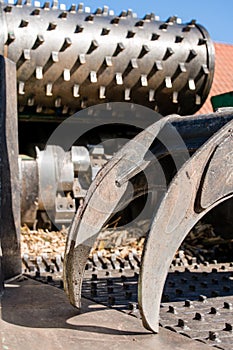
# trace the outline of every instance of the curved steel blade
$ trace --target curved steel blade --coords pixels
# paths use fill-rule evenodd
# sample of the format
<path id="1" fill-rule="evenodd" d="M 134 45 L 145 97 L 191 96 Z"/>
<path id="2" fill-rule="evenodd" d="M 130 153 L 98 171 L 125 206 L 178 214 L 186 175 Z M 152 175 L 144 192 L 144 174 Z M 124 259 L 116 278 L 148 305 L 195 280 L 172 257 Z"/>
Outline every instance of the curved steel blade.
<path id="1" fill-rule="evenodd" d="M 161 130 L 169 121 L 174 120 L 175 116 L 171 116 L 162 119 L 152 125 L 143 131 L 130 141 L 116 155 L 99 173 L 93 182 L 88 192 L 83 205 L 77 213 L 70 228 L 67 243 L 64 262 L 64 284 L 71 303 L 76 307 L 80 307 L 82 280 L 87 260 L 91 249 L 101 229 L 115 211 L 121 210 L 126 203 L 133 199 L 134 193 L 131 185 L 128 180 L 146 168 L 151 159 L 145 156 L 152 143 Z M 123 199 L 123 194 L 128 193 L 127 199 Z"/>
<path id="2" fill-rule="evenodd" d="M 139 287 L 139 305 L 144 326 L 153 332 L 158 332 L 160 302 L 165 281 L 170 265 L 175 254 L 180 245 L 193 226 L 209 211 L 214 207 L 233 196 L 233 159 L 232 155 L 233 143 L 233 121 L 231 121 L 218 132 L 186 162 L 172 182 L 154 218 L 149 234 L 145 243 L 141 267 Z"/>

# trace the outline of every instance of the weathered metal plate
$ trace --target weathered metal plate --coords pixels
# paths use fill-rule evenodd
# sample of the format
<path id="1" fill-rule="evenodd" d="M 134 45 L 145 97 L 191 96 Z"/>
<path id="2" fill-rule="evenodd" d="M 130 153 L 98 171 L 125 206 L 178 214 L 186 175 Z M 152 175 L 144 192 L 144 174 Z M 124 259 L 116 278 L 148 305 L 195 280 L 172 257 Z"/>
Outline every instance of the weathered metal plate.
<path id="1" fill-rule="evenodd" d="M 17 112 L 16 69 L 15 64 L 4 57 L 0 56 L 0 143 L 0 179 L 1 183 L 0 194 L 0 236 L 2 252 L 3 256 L 2 261 L 2 267 L 4 278 L 9 278 L 21 273 L 20 240 L 20 188 L 18 162 L 18 117 Z"/>

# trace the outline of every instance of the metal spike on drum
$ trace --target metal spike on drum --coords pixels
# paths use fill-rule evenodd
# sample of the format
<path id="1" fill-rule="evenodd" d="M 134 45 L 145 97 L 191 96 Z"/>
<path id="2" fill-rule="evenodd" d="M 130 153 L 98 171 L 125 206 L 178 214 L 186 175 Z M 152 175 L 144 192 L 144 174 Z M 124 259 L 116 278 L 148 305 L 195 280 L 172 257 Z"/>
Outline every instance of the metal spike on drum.
<path id="1" fill-rule="evenodd" d="M 18 100 L 20 111 L 44 114 L 46 110 L 61 111 L 65 105 L 68 112 L 81 109 L 85 100 L 85 107 L 105 102 L 128 101 L 150 107 L 164 115 L 172 113 L 187 114 L 195 113 L 205 101 L 212 83 L 214 67 L 214 52 L 213 45 L 206 30 L 194 21 L 182 25 L 174 15 L 164 22 L 160 21 L 154 14 L 147 15 L 142 19 L 137 19 L 133 13 L 124 11 L 117 17 L 107 7 L 99 8 L 93 13 L 82 5 L 73 6 L 67 11 L 63 5 L 60 10 L 56 1 L 51 7 L 47 2 L 41 7 L 36 1 L 34 8 L 29 0 L 24 6 L 19 1 L 16 5 L 0 3 L 0 53 L 17 64 L 18 90 Z M 58 108 L 57 98 L 62 98 Z"/>

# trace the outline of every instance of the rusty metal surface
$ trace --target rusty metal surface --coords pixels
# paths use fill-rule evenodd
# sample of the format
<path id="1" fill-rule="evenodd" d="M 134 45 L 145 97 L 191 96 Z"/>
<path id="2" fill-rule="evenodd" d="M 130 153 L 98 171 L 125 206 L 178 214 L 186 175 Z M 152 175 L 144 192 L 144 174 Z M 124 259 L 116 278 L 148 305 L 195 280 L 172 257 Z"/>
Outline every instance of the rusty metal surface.
<path id="1" fill-rule="evenodd" d="M 18 94 L 19 110 L 26 114 L 48 114 L 54 111 L 59 115 L 71 114 L 80 109 L 103 102 L 124 101 L 131 101 L 157 110 L 164 115 L 171 113 L 187 114 L 195 113 L 205 101 L 212 83 L 214 68 L 214 48 L 206 30 L 194 20 L 181 25 L 176 16 L 169 17 L 167 21 L 161 21 L 153 14 L 146 15 L 144 19 L 138 19 L 131 11 L 123 12 L 118 16 L 111 13 L 107 7 L 98 10 L 93 14 L 85 10 L 82 4 L 71 6 L 70 10 L 59 9 L 55 3 L 51 6 L 47 3 L 41 7 L 34 7 L 29 3 L 22 5 L 5 4 L 1 2 L 0 7 L 1 34 L 0 39 L 0 52 L 17 64 Z"/>
<path id="2" fill-rule="evenodd" d="M 88 256 L 97 236 L 104 224 L 118 209 L 119 205 L 122 207 L 132 200 L 132 188 L 128 189 L 128 184 L 127 180 L 143 170 L 149 164 L 149 160 L 144 159 L 145 154 L 156 136 L 166 123 L 171 117 L 166 117 L 149 127 L 141 133 L 133 140 L 119 151 L 115 157 L 98 173 L 88 192 L 83 205 L 79 207 L 69 231 L 65 256 L 64 281 L 66 290 L 70 300 L 73 305 L 80 307 L 81 290 L 82 280 Z M 142 184 L 141 191 L 145 191 L 144 184 Z M 138 191 L 140 194 L 140 187 Z"/>
<path id="3" fill-rule="evenodd" d="M 26 223 L 31 226 L 35 223 L 37 215 L 38 205 L 39 185 L 39 181 L 37 164 L 36 160 L 32 159 L 24 159 L 20 158 L 19 161 L 20 180 L 21 184 L 21 209 L 20 207 L 21 215 L 21 220 L 22 224 Z"/>
<path id="4" fill-rule="evenodd" d="M 231 350 L 233 342 L 232 331 L 232 309 L 233 263 L 221 263 L 204 261 L 204 264 L 198 264 L 196 258 L 190 259 L 184 252 L 179 251 L 180 258 L 174 258 L 170 267 L 163 292 L 162 301 L 160 307 L 160 326 L 174 332 L 196 340 L 211 347 L 217 346 L 225 350 Z M 138 280 L 140 265 L 140 256 L 136 252 L 130 253 L 124 258 L 117 255 L 117 251 L 106 256 L 100 251 L 88 260 L 85 271 L 85 275 L 82 288 L 82 296 L 113 309 L 124 312 L 132 317 L 141 318 L 137 302 Z M 23 261 L 23 269 L 25 273 L 39 282 L 63 289 L 62 277 L 63 257 L 56 256 L 52 259 L 48 257 L 29 257 L 25 255 Z"/>
<path id="5" fill-rule="evenodd" d="M 46 285 L 30 280 L 25 280 L 23 278 L 7 283 L 5 295 L 0 301 L 1 305 L 0 334 L 3 348 L 11 348 L 19 350 L 44 349 L 51 349 L 58 348 L 71 350 L 76 349 L 86 350 L 97 346 L 107 350 L 111 348 L 117 349 L 134 349 L 138 350 L 145 349 L 152 350 L 156 349 L 167 350 L 186 350 L 188 347 L 194 350 L 209 349 L 205 345 L 193 341 L 178 334 L 175 334 L 165 329 L 161 329 L 160 335 L 154 335 L 144 330 L 140 323 L 137 319 L 99 304 L 83 299 L 83 306 L 86 313 L 78 313 L 67 301 L 63 292 L 50 286 Z"/>
<path id="6" fill-rule="evenodd" d="M 17 275 L 21 272 L 20 245 L 20 188 L 18 162 L 18 137 L 17 133 L 18 127 L 17 104 L 16 77 L 16 69 L 15 64 L 0 56 L 0 138 L 0 179 L 1 183 L 0 192 L 0 219 L 1 223 L 0 232 L 0 237 L 2 253 L 2 271 L 5 278 L 8 278 Z"/>
<path id="7" fill-rule="evenodd" d="M 233 122 L 231 121 L 217 133 L 202 147 L 193 156 L 178 173 L 172 182 L 154 218 L 144 249 L 143 258 L 141 268 L 139 288 L 139 304 L 142 315 L 143 322 L 145 327 L 155 332 L 158 332 L 159 309 L 162 292 L 169 267 L 173 257 L 183 240 L 194 225 L 209 211 L 220 203 L 232 197 L 232 183 L 231 176 L 233 163 L 231 158 L 232 140 L 232 130 Z M 223 160 L 225 166 L 223 170 L 222 166 Z M 213 173 L 215 181 L 213 186 Z M 202 205 L 202 203 L 208 203 L 208 205 Z M 221 159 L 218 158 L 221 153 Z"/>

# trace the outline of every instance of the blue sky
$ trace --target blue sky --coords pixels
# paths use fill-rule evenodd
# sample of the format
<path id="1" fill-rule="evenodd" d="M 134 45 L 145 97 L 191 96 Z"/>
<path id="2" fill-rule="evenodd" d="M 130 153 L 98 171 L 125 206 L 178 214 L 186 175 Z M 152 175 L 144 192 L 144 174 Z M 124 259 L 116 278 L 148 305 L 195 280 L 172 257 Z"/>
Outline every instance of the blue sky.
<path id="1" fill-rule="evenodd" d="M 142 0 L 138 1 L 128 0 L 117 0 L 113 1 L 109 0 L 82 0 L 79 2 L 84 2 L 84 5 L 90 7 L 93 12 L 98 7 L 103 7 L 103 5 L 107 5 L 118 14 L 124 9 L 130 8 L 141 17 L 146 13 L 154 12 L 157 16 L 158 14 L 162 20 L 166 20 L 170 15 L 176 15 L 186 22 L 192 19 L 196 19 L 198 23 L 202 24 L 207 29 L 210 34 L 212 39 L 217 42 L 223 42 L 233 44 L 233 0 L 170 0 Z M 76 1 L 72 0 L 61 0 L 60 2 L 69 6 Z"/>

